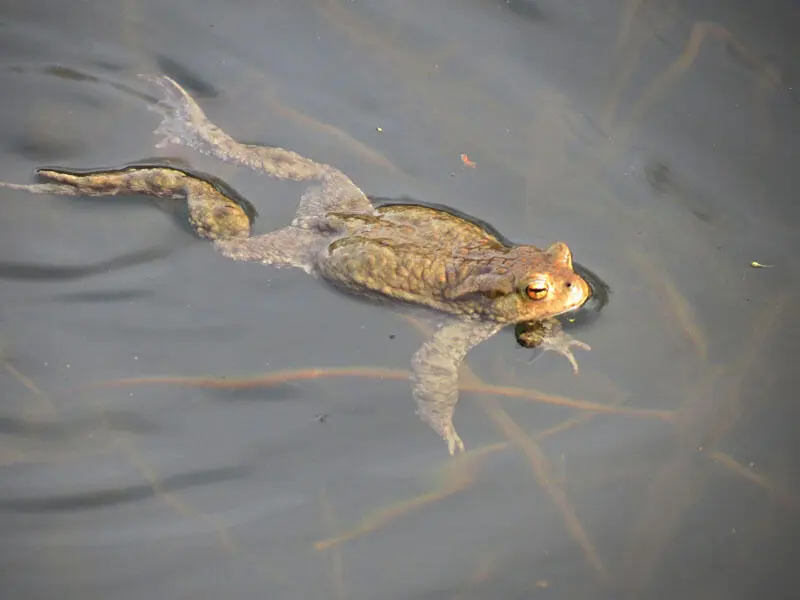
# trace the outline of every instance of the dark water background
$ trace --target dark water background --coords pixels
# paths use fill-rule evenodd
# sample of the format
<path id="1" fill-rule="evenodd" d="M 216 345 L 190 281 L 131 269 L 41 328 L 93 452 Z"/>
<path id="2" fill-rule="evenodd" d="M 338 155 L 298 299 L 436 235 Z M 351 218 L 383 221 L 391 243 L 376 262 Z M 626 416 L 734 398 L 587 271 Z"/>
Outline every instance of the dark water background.
<path id="1" fill-rule="evenodd" d="M 415 415 L 409 384 L 401 371 L 420 342 L 420 331 L 390 311 L 340 297 L 300 272 L 229 262 L 168 215 L 140 199 L 55 198 L 0 189 L 0 596 L 6 598 L 445 599 L 585 598 L 718 599 L 798 597 L 795 552 L 800 540 L 798 446 L 798 194 L 800 5 L 793 1 L 525 0 L 106 1 L 3 0 L 0 20 L 0 180 L 24 183 L 41 164 L 106 167 L 153 155 L 155 117 L 137 73 L 170 73 L 195 94 L 211 118 L 237 138 L 289 147 L 344 169 L 367 193 L 440 202 L 485 219 L 512 239 L 542 245 L 560 238 L 614 289 L 602 316 L 573 332 L 594 349 L 579 353 L 580 376 L 553 354 L 532 363 L 506 331 L 471 352 L 455 423 L 471 453 L 451 460 L 443 443 Z M 302 189 L 171 148 L 164 151 L 220 176 L 258 204 L 262 232 L 289 221 Z M 598 413 L 597 404 L 621 408 L 621 413 Z"/>

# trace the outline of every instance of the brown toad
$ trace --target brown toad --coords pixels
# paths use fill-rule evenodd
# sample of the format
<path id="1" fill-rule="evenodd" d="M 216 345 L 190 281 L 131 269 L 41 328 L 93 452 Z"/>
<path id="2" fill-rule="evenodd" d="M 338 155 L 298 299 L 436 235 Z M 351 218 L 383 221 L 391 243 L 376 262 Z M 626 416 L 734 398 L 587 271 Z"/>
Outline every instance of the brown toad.
<path id="1" fill-rule="evenodd" d="M 176 143 L 222 160 L 242 165 L 281 179 L 317 182 L 302 195 L 294 220 L 288 226 L 263 235 L 251 236 L 251 227 L 256 213 L 249 202 L 216 178 L 188 170 L 183 164 L 165 159 L 112 169 L 77 170 L 58 167 L 37 169 L 38 176 L 55 183 L 1 185 L 36 193 L 80 195 L 138 194 L 187 200 L 190 221 L 198 235 L 211 240 L 217 250 L 232 259 L 300 268 L 350 294 L 388 300 L 406 308 L 422 307 L 441 317 L 436 331 L 412 357 L 414 391 L 420 417 L 447 441 L 450 453 L 464 448 L 451 420 L 458 397 L 458 368 L 471 348 L 492 336 L 506 325 L 546 321 L 550 326 L 533 341 L 566 355 L 577 368 L 569 346 L 589 347 L 564 334 L 554 317 L 578 308 L 591 296 L 588 284 L 573 268 L 571 251 L 559 241 L 545 249 L 510 243 L 486 223 L 444 207 L 398 202 L 375 205 L 342 171 L 282 148 L 238 143 L 210 121 L 184 88 L 168 77 L 147 77 L 143 79 L 158 87 L 165 97 L 152 108 L 164 118 L 154 133 L 164 135 L 157 148 Z"/>

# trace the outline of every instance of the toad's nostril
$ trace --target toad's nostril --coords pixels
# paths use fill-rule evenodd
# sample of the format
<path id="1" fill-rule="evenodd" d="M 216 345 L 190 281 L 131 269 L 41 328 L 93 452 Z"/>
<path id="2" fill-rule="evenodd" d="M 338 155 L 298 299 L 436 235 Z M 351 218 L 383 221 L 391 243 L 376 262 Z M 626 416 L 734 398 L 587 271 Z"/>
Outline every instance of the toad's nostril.
<path id="1" fill-rule="evenodd" d="M 566 285 L 567 288 L 569 288 L 573 285 L 572 284 L 571 282 L 567 282 Z"/>

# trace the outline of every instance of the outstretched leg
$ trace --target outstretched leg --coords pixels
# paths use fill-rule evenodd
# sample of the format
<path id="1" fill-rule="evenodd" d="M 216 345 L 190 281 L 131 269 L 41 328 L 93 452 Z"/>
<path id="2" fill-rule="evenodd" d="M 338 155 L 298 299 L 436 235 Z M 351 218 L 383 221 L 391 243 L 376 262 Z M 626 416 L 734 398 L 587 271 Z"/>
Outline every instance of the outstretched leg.
<path id="1" fill-rule="evenodd" d="M 251 228 L 256 212 L 248 201 L 213 177 L 187 173 L 179 168 L 135 165 L 115 169 L 99 170 L 72 170 L 58 167 L 37 169 L 37 175 L 49 182 L 29 185 L 0 182 L 1 187 L 42 194 L 98 196 L 111 196 L 121 194 L 134 194 L 167 199 L 186 199 L 190 222 L 198 236 L 211 240 L 219 251 L 232 259 L 254 261 L 281 266 L 292 266 L 308 269 L 308 248 L 320 237 L 312 232 L 289 227 L 257 237 L 251 237 Z"/>
<path id="2" fill-rule="evenodd" d="M 164 137 L 155 145 L 162 148 L 168 144 L 183 145 L 215 158 L 251 168 L 279 179 L 288 179 L 300 181 L 320 181 L 323 186 L 314 188 L 298 212 L 299 218 L 324 216 L 324 211 L 330 210 L 363 212 L 372 210 L 372 206 L 364 193 L 343 173 L 331 165 L 316 162 L 293 151 L 283 148 L 242 143 L 235 140 L 210 121 L 195 100 L 176 82 L 168 76 L 139 75 L 142 79 L 159 88 L 163 98 L 149 109 L 162 115 L 162 121 L 153 132 Z"/>
<path id="3" fill-rule="evenodd" d="M 215 186 L 213 180 L 206 180 L 169 167 L 148 167 L 131 166 L 115 169 L 99 170 L 74 170 L 58 167 L 37 168 L 37 175 L 51 183 L 27 185 L 0 183 L 4 187 L 42 194 L 98 196 L 110 196 L 122 194 L 132 194 L 171 199 L 185 198 L 188 204 L 190 221 L 198 236 L 213 240 L 224 238 L 241 238 L 249 236 L 255 212 L 246 200 L 238 196 L 234 198 L 224 194 Z"/>
<path id="4" fill-rule="evenodd" d="M 459 397 L 458 386 L 458 370 L 470 349 L 491 337 L 503 327 L 500 323 L 464 321 L 450 321 L 437 330 L 417 351 L 412 358 L 412 366 L 414 385 L 413 394 L 418 406 L 417 412 L 447 443 L 451 456 L 456 450 L 464 451 L 464 444 L 453 426 L 452 417 Z"/>

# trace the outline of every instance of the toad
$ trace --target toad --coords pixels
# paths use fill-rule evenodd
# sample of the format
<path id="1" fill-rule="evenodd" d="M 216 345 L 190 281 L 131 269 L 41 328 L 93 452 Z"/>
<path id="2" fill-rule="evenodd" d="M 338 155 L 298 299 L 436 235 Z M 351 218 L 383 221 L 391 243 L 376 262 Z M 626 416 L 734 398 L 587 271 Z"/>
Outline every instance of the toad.
<path id="1" fill-rule="evenodd" d="M 156 159 L 115 168 L 82 170 L 58 167 L 39 168 L 36 174 L 48 183 L 0 185 L 33 193 L 94 196 L 133 194 L 186 201 L 192 229 L 230 259 L 301 269 L 345 293 L 390 302 L 399 309 L 418 309 L 437 317 L 437 328 L 412 356 L 413 395 L 419 416 L 446 441 L 450 455 L 465 448 L 451 420 L 458 400 L 458 370 L 468 351 L 508 325 L 537 324 L 522 341 L 564 354 L 578 370 L 570 347 L 589 348 L 562 331 L 556 316 L 578 309 L 590 296 L 590 286 L 573 267 L 571 251 L 563 241 L 543 249 L 509 242 L 487 223 L 443 206 L 398 201 L 375 203 L 340 170 L 283 148 L 242 143 L 232 138 L 208 119 L 198 104 L 180 85 L 167 76 L 141 76 L 161 92 L 162 100 L 150 107 L 163 118 L 154 133 L 163 137 L 155 147 L 174 144 L 278 178 L 314 183 L 302 194 L 295 217 L 289 225 L 262 235 L 251 234 L 256 211 L 248 201 L 218 178 L 191 170 L 185 163 L 168 159 Z"/>

